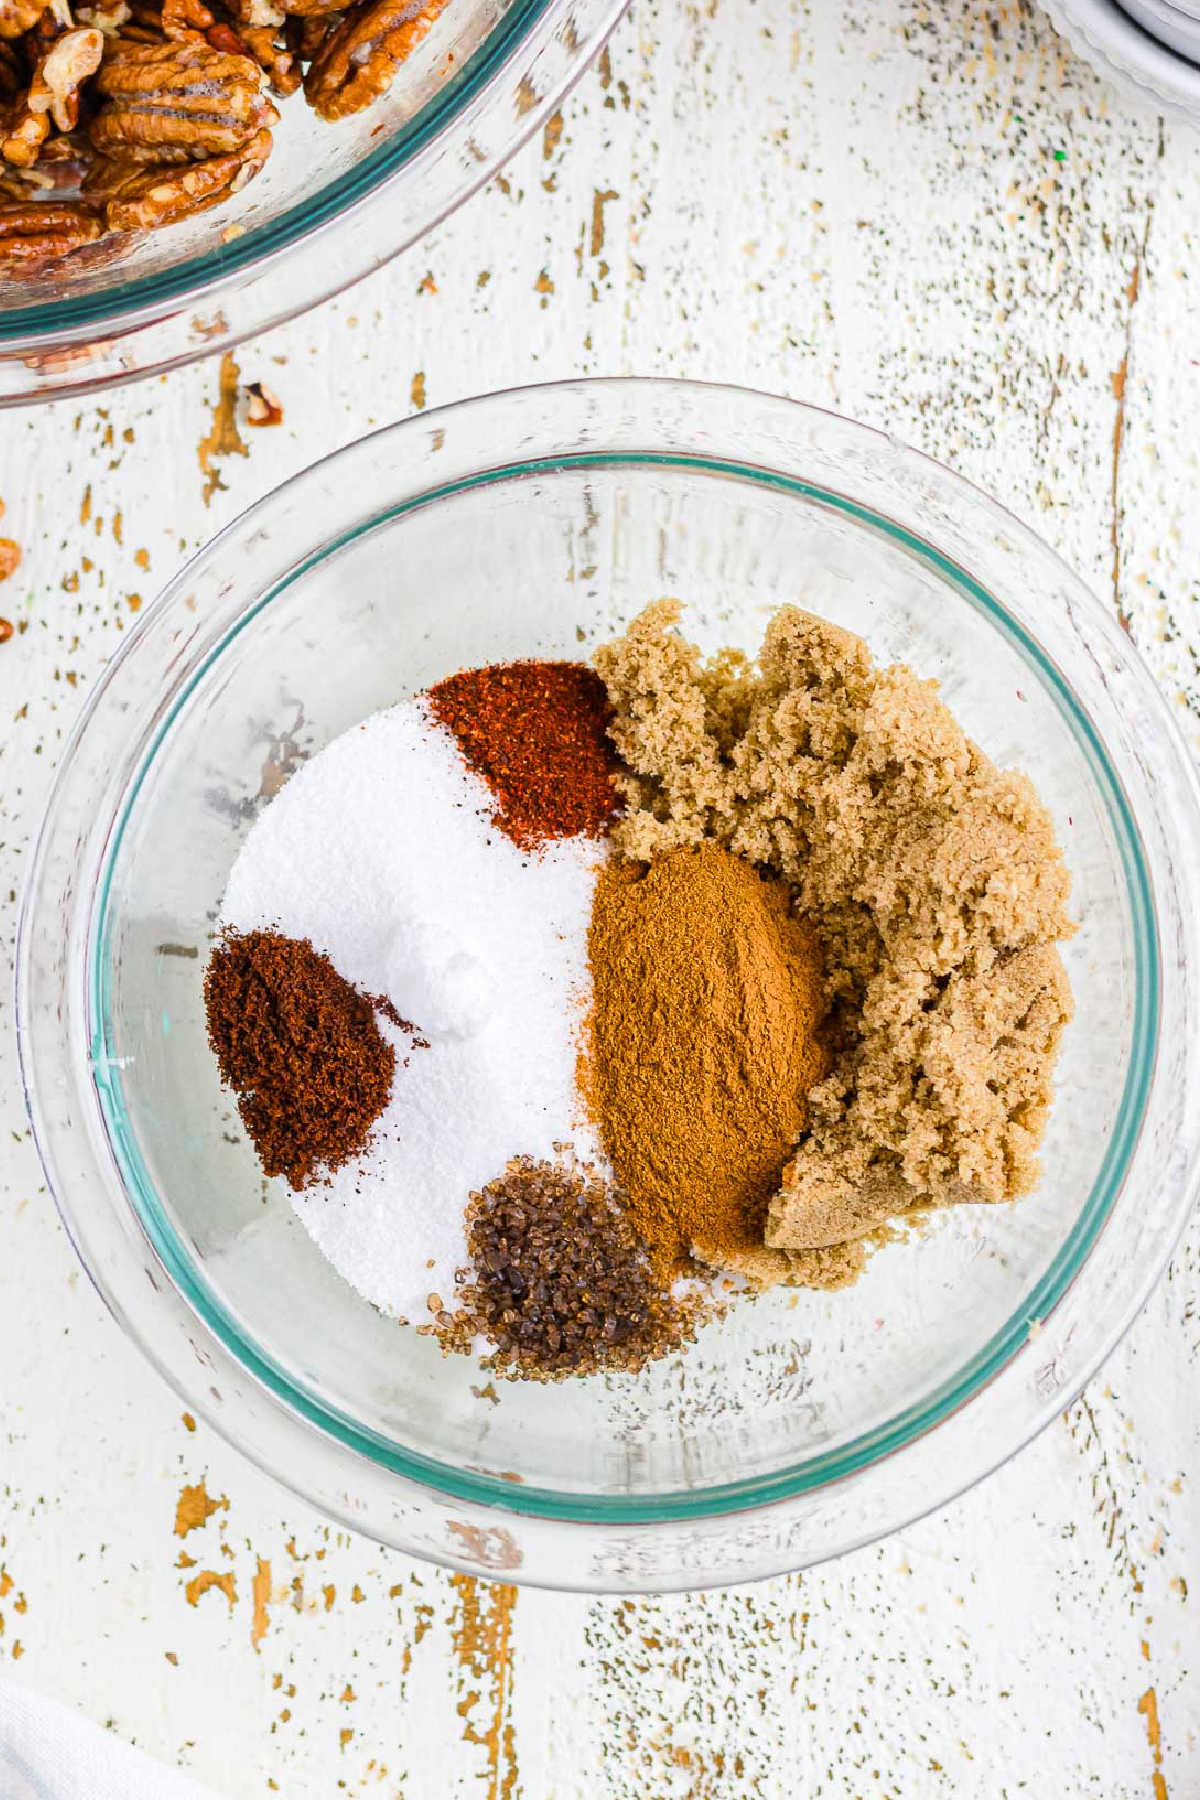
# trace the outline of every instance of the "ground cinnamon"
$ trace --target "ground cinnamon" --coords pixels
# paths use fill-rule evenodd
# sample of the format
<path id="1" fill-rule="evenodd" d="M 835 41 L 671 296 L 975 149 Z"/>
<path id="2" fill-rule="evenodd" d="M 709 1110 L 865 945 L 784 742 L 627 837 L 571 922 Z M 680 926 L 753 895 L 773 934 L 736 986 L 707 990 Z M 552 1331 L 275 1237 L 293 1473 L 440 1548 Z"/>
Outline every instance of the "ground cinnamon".
<path id="1" fill-rule="evenodd" d="M 709 663 L 674 630 L 680 607 L 662 600 L 596 654 L 614 708 L 609 728 L 625 770 L 627 809 L 613 836 L 624 855 L 646 859 L 687 844 L 716 841 L 794 884 L 824 946 L 835 1038 L 835 1068 L 813 1095 L 811 1121 L 772 1206 L 766 1236 L 788 1279 L 828 1281 L 884 1222 L 930 1206 L 1010 1200 L 1031 1190 L 1039 1178 L 1038 1150 L 1053 1100 L 1053 1066 L 1073 1005 L 1059 944 L 1071 935 L 1070 876 L 1049 815 L 1026 775 L 997 767 L 964 734 L 934 684 L 904 665 L 876 668 L 865 642 L 815 615 L 784 606 L 771 621 L 756 665 L 723 654 Z"/>
<path id="2" fill-rule="evenodd" d="M 612 776 L 614 762 L 606 731 L 609 708 L 604 684 L 593 670 L 578 662 L 520 661 L 460 671 L 435 685 L 428 694 L 433 716 L 455 735 L 466 761 L 485 779 L 497 800 L 494 823 L 522 848 L 531 849 L 549 841 L 578 835 L 603 836 L 620 807 Z"/>
<path id="3" fill-rule="evenodd" d="M 588 937 L 594 999 L 582 1076 L 616 1179 L 629 1201 L 633 1225 L 663 1256 L 677 1261 L 692 1252 L 717 1266 L 732 1266 L 763 1249 L 767 1207 L 806 1122 L 808 1089 L 826 1072 L 827 1058 L 818 1034 L 822 1011 L 821 954 L 812 928 L 792 912 L 788 886 L 715 845 L 668 854 L 649 865 L 612 861 L 599 874 Z"/>
<path id="4" fill-rule="evenodd" d="M 239 1113 L 267 1176 L 283 1175 L 296 1191 L 360 1153 L 391 1094 L 396 1053 L 379 1030 L 372 1001 L 359 993 L 310 942 L 267 931 L 226 932 L 213 950 L 204 982 L 209 1040 L 225 1083 L 237 1091 Z"/>

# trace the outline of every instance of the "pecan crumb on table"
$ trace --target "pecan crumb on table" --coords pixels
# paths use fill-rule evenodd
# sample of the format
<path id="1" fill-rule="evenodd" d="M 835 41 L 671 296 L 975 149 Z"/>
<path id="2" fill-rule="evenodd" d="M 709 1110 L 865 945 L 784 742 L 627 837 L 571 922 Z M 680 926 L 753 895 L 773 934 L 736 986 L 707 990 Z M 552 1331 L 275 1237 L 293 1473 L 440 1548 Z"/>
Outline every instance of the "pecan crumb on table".
<path id="1" fill-rule="evenodd" d="M 271 389 L 261 382 L 247 383 L 246 424 L 253 427 L 270 427 L 282 424 L 284 416 L 282 405 Z"/>

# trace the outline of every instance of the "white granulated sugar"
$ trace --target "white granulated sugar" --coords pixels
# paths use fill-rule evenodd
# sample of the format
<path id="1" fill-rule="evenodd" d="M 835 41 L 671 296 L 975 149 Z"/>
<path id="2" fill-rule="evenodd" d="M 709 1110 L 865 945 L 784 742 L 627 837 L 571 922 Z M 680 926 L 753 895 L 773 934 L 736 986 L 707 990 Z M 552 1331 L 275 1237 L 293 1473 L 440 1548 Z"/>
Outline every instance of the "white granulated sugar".
<path id="1" fill-rule="evenodd" d="M 585 1121 L 576 1083 L 578 1032 L 590 990 L 585 946 L 595 877 L 605 846 L 579 837 L 524 853 L 492 825 L 493 797 L 420 698 L 398 705 L 344 734 L 297 772 L 254 824 L 231 873 L 220 922 L 240 930 L 267 929 L 311 941 L 360 992 L 386 998 L 429 1039 L 429 1048 L 413 1048 L 406 1032 L 378 1017 L 398 1056 L 392 1096 L 364 1157 L 290 1198 L 312 1237 L 343 1276 L 379 1307 L 414 1322 L 424 1321 L 431 1292 L 452 1304 L 454 1271 L 467 1262 L 463 1211 L 470 1193 L 500 1175 L 513 1155 L 550 1156 L 556 1143 L 572 1143 L 589 1160 L 600 1156 L 596 1135 Z"/>

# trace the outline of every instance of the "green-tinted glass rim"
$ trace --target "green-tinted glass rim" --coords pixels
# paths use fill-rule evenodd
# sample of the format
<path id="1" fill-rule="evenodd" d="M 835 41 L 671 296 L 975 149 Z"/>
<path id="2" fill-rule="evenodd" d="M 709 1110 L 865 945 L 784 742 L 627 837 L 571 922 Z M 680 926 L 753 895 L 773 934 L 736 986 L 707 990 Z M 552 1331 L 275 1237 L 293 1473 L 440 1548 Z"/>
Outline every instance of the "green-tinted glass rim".
<path id="1" fill-rule="evenodd" d="M 0 310 L 0 343 L 28 338 L 51 331 L 59 333 L 103 326 L 117 327 L 130 316 L 181 300 L 199 301 L 208 290 L 286 250 L 348 211 L 424 149 L 485 87 L 516 46 L 551 4 L 551 0 L 514 0 L 478 49 L 417 113 L 345 175 L 301 201 L 280 216 L 162 272 L 75 298 L 61 296 L 38 305 Z"/>
<path id="2" fill-rule="evenodd" d="M 1115 1203 L 1141 1130 L 1154 1067 L 1159 1022 L 1161 963 L 1151 886 L 1143 846 L 1122 784 L 1088 715 L 1078 706 L 1062 673 L 1020 623 L 966 571 L 923 539 L 860 503 L 818 484 L 734 460 L 680 454 L 595 452 L 512 462 L 426 490 L 348 529 L 299 562 L 238 619 L 197 665 L 156 731 L 129 790 L 109 843 L 89 938 L 88 997 L 90 1006 L 93 1078 L 110 1145 L 144 1231 L 175 1285 L 229 1353 L 288 1408 L 349 1449 L 401 1477 L 460 1499 L 518 1514 L 567 1522 L 625 1524 L 699 1520 L 783 1502 L 852 1475 L 915 1441 L 959 1409 L 997 1376 L 1059 1303 L 1086 1260 Z M 704 1489 L 638 1496 L 578 1495 L 524 1485 L 447 1465 L 396 1445 L 311 1396 L 245 1334 L 200 1275 L 159 1203 L 130 1128 L 111 1031 L 110 903 L 115 867 L 128 821 L 156 754 L 194 690 L 230 643 L 278 596 L 318 565 L 368 533 L 415 511 L 482 486 L 534 476 L 615 467 L 676 467 L 763 485 L 843 514 L 883 534 L 935 569 L 1000 631 L 1048 689 L 1091 768 L 1115 828 L 1132 916 L 1135 977 L 1133 1040 L 1125 1084 L 1103 1162 L 1074 1227 L 1022 1307 L 959 1372 L 926 1398 L 841 1448 L 771 1475 Z"/>

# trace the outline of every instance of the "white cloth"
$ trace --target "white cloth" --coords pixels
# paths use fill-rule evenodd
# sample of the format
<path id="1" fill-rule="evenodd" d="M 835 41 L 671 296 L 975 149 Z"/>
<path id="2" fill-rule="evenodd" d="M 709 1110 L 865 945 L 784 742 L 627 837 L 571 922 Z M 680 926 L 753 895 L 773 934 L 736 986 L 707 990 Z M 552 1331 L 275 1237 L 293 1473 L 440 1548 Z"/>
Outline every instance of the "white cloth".
<path id="1" fill-rule="evenodd" d="M 17 1684 L 0 1681 L 0 1800 L 213 1800 L 213 1796 L 184 1775 L 155 1762 L 76 1713 Z"/>

